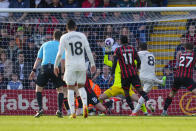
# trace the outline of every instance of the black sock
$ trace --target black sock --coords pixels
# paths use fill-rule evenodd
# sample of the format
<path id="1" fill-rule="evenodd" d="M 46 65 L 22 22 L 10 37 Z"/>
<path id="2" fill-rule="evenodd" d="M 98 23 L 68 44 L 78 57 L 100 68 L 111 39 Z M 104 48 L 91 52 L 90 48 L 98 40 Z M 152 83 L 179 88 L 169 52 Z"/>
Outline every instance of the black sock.
<path id="1" fill-rule="evenodd" d="M 111 100 L 107 102 L 102 105 L 106 106 L 107 108 L 111 108 L 113 103 L 113 101 Z"/>
<path id="2" fill-rule="evenodd" d="M 139 92 L 139 93 L 145 100 L 146 101 L 150 100 L 149 99 L 146 92 L 142 91 Z"/>
<path id="3" fill-rule="evenodd" d="M 69 106 L 67 97 L 65 98 L 64 99 L 64 105 L 67 111 L 68 110 L 71 108 Z"/>
<path id="4" fill-rule="evenodd" d="M 134 106 L 131 99 L 129 95 L 127 95 L 125 96 L 126 100 L 127 103 L 133 112 L 134 109 Z"/>
<path id="5" fill-rule="evenodd" d="M 42 92 L 36 92 L 37 101 L 39 108 L 40 111 L 42 108 Z"/>
<path id="6" fill-rule="evenodd" d="M 172 97 L 167 97 L 166 101 L 165 99 L 164 110 L 167 110 L 169 106 L 172 102 Z"/>
<path id="7" fill-rule="evenodd" d="M 78 108 L 83 108 L 83 104 L 80 96 L 77 97 L 78 103 Z"/>
<path id="8" fill-rule="evenodd" d="M 134 110 L 134 106 L 131 99 L 129 95 L 129 87 L 125 88 L 124 87 L 125 98 L 127 103 L 131 109 L 132 110 Z M 128 89 L 128 90 L 127 91 L 127 89 Z"/>
<path id="9" fill-rule="evenodd" d="M 62 111 L 62 107 L 64 95 L 63 93 L 58 93 L 58 110 L 61 111 Z"/>

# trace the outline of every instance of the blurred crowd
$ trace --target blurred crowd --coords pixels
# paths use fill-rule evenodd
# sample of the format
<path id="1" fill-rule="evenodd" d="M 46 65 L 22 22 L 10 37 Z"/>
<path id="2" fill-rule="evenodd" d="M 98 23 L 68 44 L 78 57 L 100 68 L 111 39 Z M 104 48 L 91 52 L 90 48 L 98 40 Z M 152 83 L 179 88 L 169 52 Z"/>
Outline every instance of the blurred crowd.
<path id="1" fill-rule="evenodd" d="M 163 6 L 167 6 L 167 0 L 0 0 L 0 8 L 102 8 L 102 7 L 106 8 L 113 7 L 152 7 Z M 17 19 L 17 21 L 21 21 L 25 19 L 26 16 L 27 18 L 27 13 L 21 13 L 16 15 L 16 13 L 0 13 L 0 18 L 2 17 L 6 18 L 11 17 L 16 17 Z M 87 16 L 91 15 L 91 13 L 86 13 L 85 16 Z"/>
<path id="2" fill-rule="evenodd" d="M 1 89 L 35 89 L 35 80 L 31 81 L 28 80 L 28 76 L 31 71 L 39 49 L 42 44 L 47 41 L 52 40 L 52 35 L 55 30 L 60 30 L 65 32 L 65 23 L 67 19 L 71 17 L 72 19 L 84 21 L 86 20 L 96 22 L 100 21 L 105 18 L 109 14 L 101 13 L 83 13 L 85 14 L 77 13 L 41 13 L 37 14 L 33 13 L 0 13 L 1 19 L 2 17 L 0 28 L 0 85 Z M 104 65 L 105 39 L 110 38 L 114 41 L 112 50 L 118 47 L 120 35 L 127 35 L 129 39 L 129 43 L 136 48 L 139 42 L 146 42 L 149 34 L 145 31 L 149 26 L 145 23 L 137 23 L 143 16 L 139 13 L 134 13 L 130 15 L 134 23 L 124 24 L 88 24 L 78 25 L 78 31 L 84 32 L 88 38 L 95 60 L 97 68 L 97 72 L 92 76 L 92 81 L 100 86 L 100 88 L 105 89 L 109 88 L 110 84 L 108 84 L 108 81 L 110 73 L 110 68 Z M 69 8 L 80 7 L 84 8 L 91 7 L 132 7 L 151 6 L 152 2 L 148 0 L 135 1 L 125 0 L 120 1 L 110 0 L 85 0 L 81 1 L 71 0 L 31 0 L 33 1 L 25 0 L 0 0 L 1 6 L 9 8 Z M 120 19 L 123 14 L 116 12 L 113 15 L 113 19 Z M 47 85 L 49 89 L 52 85 Z M 144 4 L 135 4 L 139 2 Z"/>
<path id="3" fill-rule="evenodd" d="M 102 89 L 108 89 L 112 83 L 108 84 L 111 69 L 108 66 L 104 65 L 104 60 L 106 39 L 109 38 L 113 45 L 111 49 L 113 52 L 119 45 L 119 39 L 122 34 L 128 36 L 129 42 L 137 51 L 138 44 L 149 42 L 149 35 L 152 31 L 154 23 L 145 23 L 141 22 L 144 14 L 138 13 L 134 13 L 128 14 L 133 22 L 129 23 L 125 22 L 107 24 L 101 23 L 104 18 L 110 21 L 114 20 L 124 20 L 123 13 L 115 12 L 111 14 L 103 13 L 76 13 L 38 13 L 40 14 L 32 13 L 0 13 L 0 89 L 35 89 L 35 82 L 36 78 L 32 81 L 27 80 L 31 71 L 39 49 L 42 44 L 47 41 L 52 40 L 52 35 L 55 30 L 59 30 L 65 33 L 65 22 L 69 17 L 77 21 L 75 22 L 81 21 L 84 23 L 90 21 L 91 24 L 85 24 L 78 25 L 78 29 L 77 30 L 85 33 L 89 41 L 92 52 L 96 63 L 97 71 L 93 76 L 90 75 L 93 83 L 98 85 Z M 78 0 L 6 0 L 0 0 L 0 8 L 78 8 L 111 7 L 150 7 L 167 6 L 167 0 Z M 184 45 L 187 42 L 192 42 L 196 46 L 195 20 L 189 20 L 187 24 L 187 32 L 180 39 L 180 44 L 176 47 L 174 55 L 174 60 L 169 61 L 163 69 L 163 74 L 167 76 L 167 82 L 166 87 L 159 87 L 162 88 L 170 88 L 173 80 L 173 74 L 178 64 L 177 62 L 180 52 L 184 51 Z M 47 88 L 51 88 L 52 85 L 48 84 Z M 108 57 L 112 60 L 112 54 Z"/>
<path id="4" fill-rule="evenodd" d="M 23 89 L 33 89 L 35 86 L 35 81 L 29 81 L 28 76 L 31 71 L 39 49 L 42 44 L 47 41 L 52 40 L 52 35 L 55 30 L 61 30 L 63 33 L 66 30 L 64 25 L 60 24 L 54 24 L 56 25 L 48 24 L 33 24 L 5 23 L 1 23 L 0 28 L 0 71 L 1 75 L 0 84 L 1 88 L 7 88 L 8 83 L 13 80 L 22 82 Z M 139 43 L 147 42 L 149 37 L 147 36 L 148 34 L 147 30 L 148 26 L 146 23 L 131 23 L 127 24 L 105 24 L 79 25 L 77 30 L 83 32 L 87 37 L 89 41 L 92 52 L 96 63 L 97 71 L 92 77 L 92 81 L 101 86 L 101 88 L 105 89 L 109 88 L 108 80 L 110 76 L 110 68 L 104 65 L 105 44 L 105 40 L 109 37 L 112 42 L 112 52 L 119 46 L 119 39 L 121 35 L 127 35 L 129 39 L 129 44 L 137 48 Z M 140 14 L 133 14 L 134 17 L 140 17 Z"/>

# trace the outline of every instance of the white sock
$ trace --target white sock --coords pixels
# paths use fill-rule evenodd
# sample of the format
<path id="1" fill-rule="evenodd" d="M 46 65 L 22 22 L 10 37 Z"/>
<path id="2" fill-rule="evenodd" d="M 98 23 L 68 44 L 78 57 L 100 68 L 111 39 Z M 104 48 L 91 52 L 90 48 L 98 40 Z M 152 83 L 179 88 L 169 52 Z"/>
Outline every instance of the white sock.
<path id="1" fill-rule="evenodd" d="M 75 112 L 75 103 L 74 100 L 75 102 L 74 95 L 74 90 L 72 90 L 68 89 L 68 103 L 70 108 L 71 114 L 74 114 Z"/>
<path id="2" fill-rule="evenodd" d="M 84 87 L 80 88 L 78 90 L 83 103 L 83 107 L 84 106 L 86 105 L 87 107 L 87 95 L 86 91 Z"/>
<path id="3" fill-rule="evenodd" d="M 155 79 L 155 83 L 162 84 L 163 84 L 163 80 Z"/>
<path id="4" fill-rule="evenodd" d="M 142 104 L 144 103 L 145 99 L 141 96 L 139 99 L 137 104 L 133 112 L 133 113 L 137 113 L 141 108 Z"/>

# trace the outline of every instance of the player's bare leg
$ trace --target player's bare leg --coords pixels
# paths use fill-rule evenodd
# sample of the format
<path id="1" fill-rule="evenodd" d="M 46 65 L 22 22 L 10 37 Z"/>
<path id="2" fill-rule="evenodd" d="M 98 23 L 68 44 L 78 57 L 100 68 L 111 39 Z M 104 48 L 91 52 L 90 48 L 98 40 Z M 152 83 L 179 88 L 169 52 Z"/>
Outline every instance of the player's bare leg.
<path id="1" fill-rule="evenodd" d="M 75 108 L 74 95 L 74 89 L 75 85 L 67 85 L 68 91 L 68 101 L 70 109 L 71 114 L 70 118 L 76 118 Z"/>
<path id="2" fill-rule="evenodd" d="M 102 112 L 106 112 L 106 109 L 103 104 L 99 102 L 99 103 L 94 106 L 98 109 L 98 110 Z"/>
<path id="3" fill-rule="evenodd" d="M 37 85 L 36 86 L 36 96 L 39 108 L 39 109 L 34 117 L 37 118 L 38 118 L 43 115 L 42 102 L 42 95 L 43 87 L 41 87 Z"/>
<path id="4" fill-rule="evenodd" d="M 111 97 L 104 93 L 99 96 L 99 100 L 101 103 L 101 105 L 107 108 L 106 111 L 102 111 L 102 113 L 98 115 L 101 115 L 110 114 L 110 110 L 112 107 L 112 105 L 114 101 L 112 100 L 110 100 L 106 102 L 103 104 L 102 104 L 105 99 L 109 99 Z"/>
<path id="5" fill-rule="evenodd" d="M 108 96 L 104 93 L 100 95 L 99 98 L 99 99 L 101 103 L 106 99 L 108 99 Z"/>
<path id="6" fill-rule="evenodd" d="M 165 99 L 164 109 L 161 115 L 163 116 L 167 116 L 167 110 L 169 106 L 172 102 L 173 97 L 174 97 L 177 92 L 178 91 L 171 90 L 171 91 L 168 96 L 166 100 Z"/>
<path id="7" fill-rule="evenodd" d="M 62 86 L 58 88 L 57 87 L 58 99 L 58 109 L 56 113 L 56 115 L 60 118 L 62 118 L 63 117 L 62 108 L 63 101 L 64 97 L 63 90 L 63 86 Z"/>
<path id="8" fill-rule="evenodd" d="M 88 112 L 87 99 L 87 95 L 86 91 L 84 87 L 86 85 L 82 84 L 78 84 L 78 90 L 83 103 L 83 114 L 84 118 L 87 118 L 88 116 Z"/>

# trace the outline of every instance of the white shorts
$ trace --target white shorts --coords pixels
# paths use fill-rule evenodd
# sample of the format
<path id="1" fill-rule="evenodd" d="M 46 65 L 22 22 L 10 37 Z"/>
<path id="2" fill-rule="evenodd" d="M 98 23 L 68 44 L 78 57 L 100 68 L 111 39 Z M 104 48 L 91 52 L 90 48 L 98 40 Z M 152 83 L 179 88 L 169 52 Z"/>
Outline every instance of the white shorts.
<path id="1" fill-rule="evenodd" d="M 155 77 L 147 78 L 142 78 L 140 77 L 141 82 L 144 86 L 143 90 L 147 93 L 149 93 L 152 89 L 153 85 L 156 83 L 161 83 L 159 82 L 160 80 Z"/>
<path id="2" fill-rule="evenodd" d="M 67 85 L 75 85 L 76 83 L 79 84 L 83 84 L 84 85 L 86 81 L 86 71 L 79 71 L 69 70 L 65 70 L 65 72 L 64 79 Z"/>

